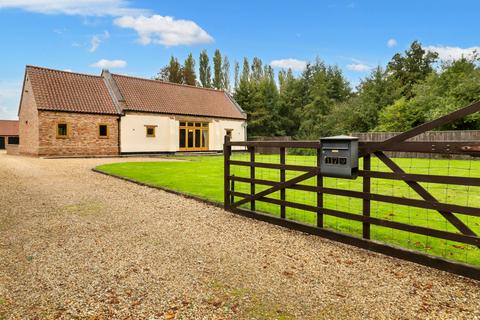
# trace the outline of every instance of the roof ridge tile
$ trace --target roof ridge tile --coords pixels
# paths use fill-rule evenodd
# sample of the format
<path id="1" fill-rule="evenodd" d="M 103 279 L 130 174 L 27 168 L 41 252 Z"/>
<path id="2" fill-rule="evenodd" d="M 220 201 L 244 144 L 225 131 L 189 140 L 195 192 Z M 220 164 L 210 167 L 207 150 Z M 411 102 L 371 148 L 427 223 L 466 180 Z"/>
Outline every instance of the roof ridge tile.
<path id="1" fill-rule="evenodd" d="M 26 69 L 30 69 L 32 68 L 37 69 L 54 72 L 69 74 L 77 75 L 82 76 L 98 78 L 102 78 L 101 75 L 97 75 L 85 73 L 76 72 L 72 71 L 61 70 L 44 67 L 37 66 L 31 65 L 26 65 Z"/>
<path id="2" fill-rule="evenodd" d="M 117 74 L 112 73 L 112 76 L 117 76 L 131 78 L 144 81 L 148 81 L 160 83 L 168 85 L 172 85 L 177 86 L 190 88 L 195 89 L 206 90 L 215 92 L 219 93 L 223 93 L 226 91 L 224 90 L 218 90 L 220 89 L 201 87 L 192 85 L 176 83 L 162 80 L 152 79 L 127 75 Z"/>

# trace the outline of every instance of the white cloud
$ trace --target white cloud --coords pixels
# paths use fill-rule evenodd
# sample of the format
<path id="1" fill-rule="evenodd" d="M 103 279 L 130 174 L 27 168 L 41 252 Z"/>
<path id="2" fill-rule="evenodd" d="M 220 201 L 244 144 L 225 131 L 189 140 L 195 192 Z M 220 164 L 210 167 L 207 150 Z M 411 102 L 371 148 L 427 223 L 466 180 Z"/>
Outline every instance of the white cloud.
<path id="1" fill-rule="evenodd" d="M 365 72 L 371 70 L 371 67 L 363 63 L 354 63 L 352 64 L 348 64 L 347 67 L 348 70 L 356 72 Z"/>
<path id="2" fill-rule="evenodd" d="M 392 48 L 397 46 L 398 44 L 397 40 L 393 38 L 390 38 L 387 42 L 387 47 Z"/>
<path id="3" fill-rule="evenodd" d="M 106 40 L 110 38 L 110 35 L 108 31 L 104 31 L 104 33 L 100 35 L 93 35 L 90 42 L 90 47 L 89 52 L 95 52 L 98 48 L 101 43 Z"/>
<path id="4" fill-rule="evenodd" d="M 99 46 L 101 42 L 101 40 L 99 36 L 98 35 L 93 35 L 90 42 L 91 44 L 89 51 L 90 52 L 95 52 Z"/>
<path id="5" fill-rule="evenodd" d="M 115 16 L 148 14 L 148 10 L 129 7 L 129 2 L 125 0 L 0 0 L 0 8 L 20 9 L 31 12 L 47 14 L 63 14 L 70 15 L 93 16 Z"/>
<path id="6" fill-rule="evenodd" d="M 161 44 L 167 46 L 188 45 L 210 43 L 215 40 L 204 30 L 194 22 L 189 20 L 177 20 L 173 17 L 167 16 L 153 15 L 149 17 L 143 16 L 134 17 L 132 16 L 125 16 L 115 19 L 114 22 L 117 26 L 124 28 L 130 28 L 136 31 L 139 36 L 139 42 L 144 45 L 153 44 Z"/>
<path id="7" fill-rule="evenodd" d="M 463 57 L 468 58 L 473 58 L 476 54 L 480 53 L 480 47 L 473 47 L 465 48 L 445 46 L 427 46 L 424 50 L 432 52 L 437 52 L 441 60 L 448 61 L 457 60 Z"/>
<path id="8" fill-rule="evenodd" d="M 118 27 L 135 29 L 139 36 L 139 42 L 145 45 L 152 43 L 170 46 L 199 44 L 212 43 L 214 40 L 207 32 L 197 25 L 194 21 L 188 20 L 175 19 L 169 16 L 153 15 L 151 10 L 131 7 L 129 0 L 0 0 L 0 9 L 18 9 L 36 13 L 49 14 L 80 15 L 85 18 L 84 23 L 88 24 L 92 22 L 84 17 L 97 16 L 109 16 L 120 17 L 113 21 Z M 90 51 L 94 52 L 98 47 L 102 41 L 101 37 L 96 35 L 92 37 L 90 45 Z M 61 29 L 54 32 L 61 32 Z"/>
<path id="9" fill-rule="evenodd" d="M 286 59 L 282 59 L 276 60 L 271 61 L 270 65 L 274 68 L 291 69 L 295 71 L 301 71 L 305 69 L 306 65 L 306 61 L 290 58 Z"/>
<path id="10" fill-rule="evenodd" d="M 115 68 L 123 68 L 127 66 L 127 62 L 123 60 L 113 60 L 101 59 L 95 63 L 90 65 L 91 67 L 95 67 L 104 69 Z"/>

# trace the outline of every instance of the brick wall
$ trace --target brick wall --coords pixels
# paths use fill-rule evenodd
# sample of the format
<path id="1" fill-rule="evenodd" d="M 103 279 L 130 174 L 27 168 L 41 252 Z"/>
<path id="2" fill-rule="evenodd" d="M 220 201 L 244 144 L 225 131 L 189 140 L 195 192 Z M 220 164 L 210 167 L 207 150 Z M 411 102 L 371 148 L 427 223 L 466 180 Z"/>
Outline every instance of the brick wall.
<path id="1" fill-rule="evenodd" d="M 34 155 L 38 155 L 38 146 L 39 142 L 38 114 L 36 104 L 34 98 L 31 84 L 27 76 L 25 80 L 24 90 L 22 94 L 19 117 L 19 133 L 20 141 L 19 150 L 20 154 Z"/>
<path id="2" fill-rule="evenodd" d="M 113 155 L 118 154 L 119 150 L 118 141 L 118 116 L 90 114 L 59 112 L 45 111 L 38 111 L 39 127 L 39 144 L 38 155 L 42 156 L 61 155 Z M 57 123 L 66 123 L 68 126 L 68 134 L 66 138 L 61 138 L 57 137 Z M 108 138 L 99 138 L 99 124 L 106 124 L 108 127 Z"/>
<path id="3" fill-rule="evenodd" d="M 18 145 L 10 144 L 8 145 L 6 145 L 6 150 L 7 154 L 12 155 L 18 155 L 19 153 L 19 147 Z"/>

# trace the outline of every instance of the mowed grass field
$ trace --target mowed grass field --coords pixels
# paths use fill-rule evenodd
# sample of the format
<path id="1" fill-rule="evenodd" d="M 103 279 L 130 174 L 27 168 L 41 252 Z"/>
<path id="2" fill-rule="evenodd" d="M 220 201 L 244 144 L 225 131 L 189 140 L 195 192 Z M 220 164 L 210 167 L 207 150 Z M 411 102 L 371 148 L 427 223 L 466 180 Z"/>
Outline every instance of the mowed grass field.
<path id="1" fill-rule="evenodd" d="M 142 182 L 154 186 L 158 186 L 221 203 L 223 202 L 223 156 L 193 156 L 189 157 L 175 157 L 178 161 L 116 163 L 99 166 L 98 170 Z M 480 249 L 473 246 L 378 226 L 371 225 L 371 239 L 416 250 L 470 264 L 480 265 Z M 371 201 L 371 216 L 388 220 L 453 232 L 459 232 L 436 211 L 380 202 Z M 419 159 L 399 158 L 393 160 L 408 173 L 473 177 L 480 177 L 480 160 Z M 420 183 L 441 202 L 480 208 L 480 187 Z M 383 179 L 371 179 L 371 193 L 415 199 L 421 199 L 414 191 L 403 182 Z M 324 207 L 362 215 L 362 199 L 324 194 Z M 362 232 L 362 223 L 324 215 L 324 227 L 361 237 Z M 354 180 L 330 178 L 324 178 L 324 187 L 358 191 L 362 191 L 362 177 Z M 286 190 L 286 200 L 316 206 L 316 193 L 296 190 Z M 316 224 L 316 214 L 298 209 L 286 208 L 287 218 L 311 224 Z M 316 157 L 287 155 L 286 162 L 292 164 L 312 166 L 316 165 Z M 256 168 L 256 178 L 261 179 L 279 181 L 279 170 Z M 280 215 L 280 206 L 258 201 L 256 205 L 257 210 L 274 215 Z M 480 235 L 480 218 L 466 215 L 456 214 L 474 231 Z M 249 167 L 232 166 L 231 173 L 240 177 L 249 177 L 250 171 Z M 279 156 L 256 155 L 257 162 L 279 163 Z M 391 171 L 377 159 L 372 157 L 372 171 Z M 235 191 L 249 193 L 250 184 L 236 182 Z M 239 153 L 234 153 L 231 159 L 248 161 L 250 155 Z M 301 172 L 287 171 L 287 180 L 303 173 Z M 307 185 L 315 185 L 316 177 L 300 183 Z M 269 187 L 256 185 L 257 192 Z M 279 191 L 267 197 L 279 198 Z"/>

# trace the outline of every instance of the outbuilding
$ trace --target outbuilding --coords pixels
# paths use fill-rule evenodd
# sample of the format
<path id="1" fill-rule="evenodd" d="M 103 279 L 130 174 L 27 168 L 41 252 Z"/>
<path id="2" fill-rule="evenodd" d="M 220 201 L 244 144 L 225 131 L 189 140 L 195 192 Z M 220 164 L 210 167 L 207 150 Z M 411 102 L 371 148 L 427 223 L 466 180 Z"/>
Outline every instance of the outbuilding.
<path id="1" fill-rule="evenodd" d="M 19 143 L 19 124 L 17 120 L 0 120 L 0 150 L 2 150 L 6 149 L 8 145 L 18 145 Z"/>
<path id="2" fill-rule="evenodd" d="M 221 151 L 225 134 L 230 135 L 232 139 L 242 141 L 246 139 L 246 115 L 230 95 L 224 91 L 114 74 L 104 69 L 101 75 L 89 75 L 31 66 L 27 66 L 19 109 L 20 153 L 40 156 L 63 155 L 111 155 L 123 153 L 146 153 L 192 151 Z"/>

